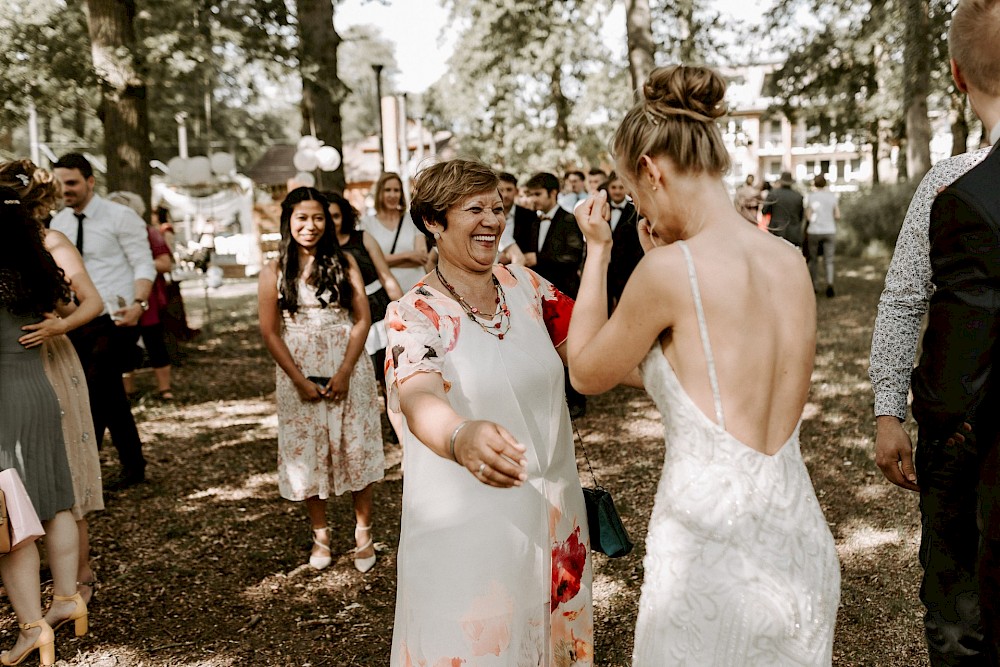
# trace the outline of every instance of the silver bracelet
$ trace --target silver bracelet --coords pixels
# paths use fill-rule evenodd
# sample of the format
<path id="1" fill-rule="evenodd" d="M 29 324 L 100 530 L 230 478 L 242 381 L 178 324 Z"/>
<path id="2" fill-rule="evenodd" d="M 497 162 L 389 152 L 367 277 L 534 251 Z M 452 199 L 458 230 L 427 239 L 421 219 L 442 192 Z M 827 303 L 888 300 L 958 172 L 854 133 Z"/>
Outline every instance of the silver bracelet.
<path id="1" fill-rule="evenodd" d="M 450 455 L 455 462 L 458 463 L 455 453 L 455 445 L 458 434 L 462 429 L 470 423 L 470 420 L 464 420 L 457 426 L 455 428 L 451 434 L 449 444 Z"/>

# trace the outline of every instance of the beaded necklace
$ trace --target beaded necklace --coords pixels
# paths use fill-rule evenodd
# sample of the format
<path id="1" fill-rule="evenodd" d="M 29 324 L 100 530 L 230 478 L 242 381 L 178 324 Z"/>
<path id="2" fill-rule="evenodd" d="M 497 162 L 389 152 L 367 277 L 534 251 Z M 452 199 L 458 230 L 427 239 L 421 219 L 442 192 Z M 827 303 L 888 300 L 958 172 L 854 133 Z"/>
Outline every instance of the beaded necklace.
<path id="1" fill-rule="evenodd" d="M 478 309 L 470 305 L 443 276 L 439 268 L 435 267 L 436 276 L 442 284 L 458 302 L 471 320 L 475 323 L 485 332 L 502 340 L 511 328 L 510 312 L 507 306 L 504 290 L 495 276 L 492 276 L 492 281 L 497 293 L 495 301 L 498 307 L 497 312 L 492 315 L 491 319 L 499 314 L 499 321 L 488 326 L 479 319 L 483 316 Z"/>

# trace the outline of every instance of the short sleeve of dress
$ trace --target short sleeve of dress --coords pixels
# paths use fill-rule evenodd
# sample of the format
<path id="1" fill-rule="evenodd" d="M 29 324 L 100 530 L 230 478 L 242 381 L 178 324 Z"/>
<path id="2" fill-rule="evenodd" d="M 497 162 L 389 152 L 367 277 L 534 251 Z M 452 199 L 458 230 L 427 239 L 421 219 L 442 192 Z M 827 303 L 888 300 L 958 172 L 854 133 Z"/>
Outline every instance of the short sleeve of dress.
<path id="1" fill-rule="evenodd" d="M 554 347 L 558 347 L 566 341 L 570 320 L 575 302 L 572 298 L 563 293 L 543 277 L 529 269 L 524 269 L 541 302 L 542 318 Z"/>
<path id="2" fill-rule="evenodd" d="M 442 375 L 445 391 L 450 389 L 451 384 L 444 376 L 444 361 L 445 343 L 441 328 L 441 318 L 427 299 L 417 291 L 406 294 L 402 300 L 391 303 L 386 311 L 385 322 L 388 340 L 385 367 L 385 374 L 389 408 L 399 412 L 399 386 L 416 373 L 438 373 Z"/>

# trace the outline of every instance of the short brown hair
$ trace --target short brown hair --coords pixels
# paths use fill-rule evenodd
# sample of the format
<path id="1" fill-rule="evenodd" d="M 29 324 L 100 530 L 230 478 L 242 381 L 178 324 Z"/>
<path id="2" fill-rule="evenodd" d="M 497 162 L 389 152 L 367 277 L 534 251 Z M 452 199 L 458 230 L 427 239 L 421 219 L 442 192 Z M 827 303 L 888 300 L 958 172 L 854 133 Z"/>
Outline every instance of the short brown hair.
<path id="1" fill-rule="evenodd" d="M 9 187 L 17 192 L 24 207 L 35 220 L 41 222 L 46 220 L 51 212 L 58 207 L 58 202 L 61 197 L 61 187 L 53 175 L 49 172 L 36 166 L 32 161 L 26 159 L 22 159 L 0 163 L 0 185 Z"/>
<path id="2" fill-rule="evenodd" d="M 643 87 L 643 98 L 626 115 L 613 138 L 611 148 L 616 160 L 616 171 L 627 179 L 636 178 L 642 156 L 667 156 L 681 172 L 723 174 L 730 168 L 730 159 L 716 119 L 727 113 L 723 100 L 727 86 L 721 75 L 708 67 L 673 65 L 652 70 Z"/>
<path id="3" fill-rule="evenodd" d="M 406 200 L 405 193 L 402 189 L 402 180 L 399 174 L 394 172 L 383 172 L 376 183 L 375 190 L 375 209 L 377 213 L 383 213 L 383 195 L 386 183 L 394 179 L 399 182 L 401 191 L 400 198 L 400 211 L 406 211 Z"/>
<path id="4" fill-rule="evenodd" d="M 976 88 L 992 96 L 1000 96 L 1000 0 L 961 0 L 952 17 L 948 38 L 950 57 L 954 60 L 965 79 Z"/>
<path id="5" fill-rule="evenodd" d="M 497 190 L 499 182 L 498 175 L 489 167 L 480 161 L 463 159 L 453 159 L 429 165 L 417 175 L 412 184 L 410 212 L 413 222 L 424 234 L 431 236 L 426 226 L 425 222 L 435 222 L 447 228 L 446 214 L 447 210 L 467 197 L 489 191 Z"/>

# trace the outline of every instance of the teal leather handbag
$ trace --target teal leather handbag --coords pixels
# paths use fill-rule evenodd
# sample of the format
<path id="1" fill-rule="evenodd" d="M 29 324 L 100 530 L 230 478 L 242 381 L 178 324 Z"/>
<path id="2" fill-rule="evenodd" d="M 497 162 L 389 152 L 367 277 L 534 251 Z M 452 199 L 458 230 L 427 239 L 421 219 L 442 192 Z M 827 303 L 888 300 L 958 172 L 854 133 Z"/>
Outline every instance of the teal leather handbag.
<path id="1" fill-rule="evenodd" d="M 631 552 L 634 546 L 615 506 L 610 492 L 598 484 L 581 437 L 574 422 L 573 427 L 583 452 L 594 483 L 594 488 L 583 487 L 583 491 L 589 528 L 591 549 L 613 558 L 623 557 Z"/>

